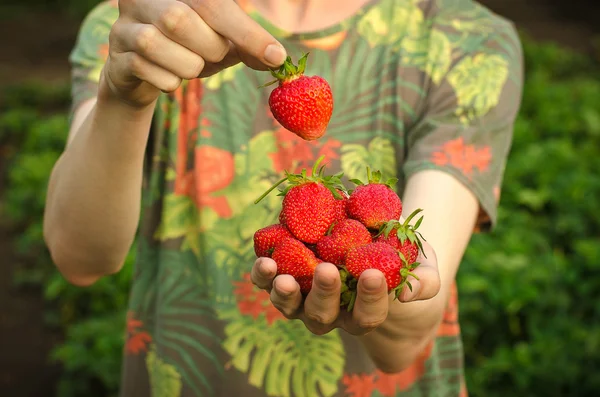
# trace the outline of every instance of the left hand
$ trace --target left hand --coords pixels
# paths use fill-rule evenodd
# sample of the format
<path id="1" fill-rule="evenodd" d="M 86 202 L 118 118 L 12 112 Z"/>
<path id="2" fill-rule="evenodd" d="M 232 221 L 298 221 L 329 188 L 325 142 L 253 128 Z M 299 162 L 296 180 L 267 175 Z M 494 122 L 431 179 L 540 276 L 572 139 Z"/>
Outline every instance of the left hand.
<path id="1" fill-rule="evenodd" d="M 323 335 L 336 328 L 340 328 L 353 335 L 364 335 L 374 330 L 386 320 L 389 312 L 396 305 L 401 305 L 411 302 L 430 299 L 437 295 L 440 289 L 440 280 L 436 255 L 433 249 L 425 240 L 423 245 L 427 258 L 420 254 L 418 260 L 421 264 L 413 272 L 420 280 L 408 276 L 413 288 L 412 293 L 406 286 L 400 296 L 400 302 L 393 300 L 393 294 L 388 294 L 385 278 L 379 270 L 369 269 L 362 273 L 358 283 L 356 301 L 352 313 L 340 308 L 340 295 L 341 281 L 337 267 L 330 263 L 322 263 L 317 266 L 311 291 L 304 300 L 300 292 L 300 286 L 291 275 L 277 275 L 277 264 L 271 258 L 258 258 L 251 271 L 252 282 L 260 288 L 270 292 L 271 302 L 287 319 L 300 319 L 313 334 Z"/>

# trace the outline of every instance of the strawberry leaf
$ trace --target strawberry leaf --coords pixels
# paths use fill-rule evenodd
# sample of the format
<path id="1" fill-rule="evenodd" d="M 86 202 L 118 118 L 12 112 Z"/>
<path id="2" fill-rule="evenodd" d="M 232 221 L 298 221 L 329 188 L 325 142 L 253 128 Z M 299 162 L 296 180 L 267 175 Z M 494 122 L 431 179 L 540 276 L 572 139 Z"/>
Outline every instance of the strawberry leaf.
<path id="1" fill-rule="evenodd" d="M 423 216 L 421 216 L 417 222 L 414 227 L 415 230 L 419 228 L 418 227 L 421 225 L 423 218 Z"/>
<path id="2" fill-rule="evenodd" d="M 307 60 L 309 53 L 306 53 L 302 55 L 298 62 L 298 66 L 297 70 L 298 74 L 304 74 L 306 66 Z"/>
<path id="3" fill-rule="evenodd" d="M 399 179 L 397 178 L 391 178 L 386 181 L 385 185 L 391 188 L 397 183 Z"/>

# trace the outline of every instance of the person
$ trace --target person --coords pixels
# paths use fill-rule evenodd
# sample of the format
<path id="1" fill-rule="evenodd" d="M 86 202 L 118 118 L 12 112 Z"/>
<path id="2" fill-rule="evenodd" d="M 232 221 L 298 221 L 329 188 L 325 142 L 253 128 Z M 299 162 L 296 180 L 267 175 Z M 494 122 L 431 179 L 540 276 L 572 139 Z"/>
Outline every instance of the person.
<path id="1" fill-rule="evenodd" d="M 128 397 L 147 396 L 466 396 L 458 306 L 456 273 L 472 234 L 494 229 L 502 179 L 521 97 L 523 64 L 520 42 L 513 24 L 472 0 L 180 0 L 114 0 L 98 4 L 84 20 L 71 56 L 73 100 L 70 132 L 66 148 L 52 171 L 45 210 L 44 235 L 55 265 L 70 283 L 84 287 L 119 271 L 134 245 L 136 261 L 128 311 L 121 394 Z M 396 185 L 404 207 L 402 220 L 416 208 L 423 208 L 424 221 L 419 229 L 427 242 L 412 292 L 406 288 L 398 301 L 389 298 L 382 272 L 368 269 L 360 279 L 355 309 L 349 314 L 339 308 L 340 277 L 334 264 L 322 263 L 317 267 L 312 290 L 303 302 L 294 278 L 277 274 L 277 264 L 269 258 L 254 258 L 253 232 L 276 222 L 282 199 L 273 194 L 256 205 L 254 201 L 285 172 L 309 169 L 319 156 L 324 156 L 328 173 L 344 171 L 344 178 L 365 180 L 366 165 L 400 181 Z M 304 141 L 285 129 L 271 115 L 267 100 L 272 87 L 257 88 L 272 79 L 268 70 L 278 68 L 288 55 L 295 60 L 309 52 L 306 74 L 323 76 L 332 86 L 335 108 L 326 133 L 319 141 Z"/>

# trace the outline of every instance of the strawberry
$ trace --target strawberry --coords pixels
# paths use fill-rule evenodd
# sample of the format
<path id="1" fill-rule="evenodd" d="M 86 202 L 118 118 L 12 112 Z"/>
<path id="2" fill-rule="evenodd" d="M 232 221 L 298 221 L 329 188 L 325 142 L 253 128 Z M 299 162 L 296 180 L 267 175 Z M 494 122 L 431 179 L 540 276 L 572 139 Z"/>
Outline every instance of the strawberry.
<path id="1" fill-rule="evenodd" d="M 410 275 L 418 279 L 418 277 L 411 272 L 419 263 L 406 267 L 397 250 L 390 245 L 382 242 L 375 242 L 350 249 L 346 255 L 345 262 L 345 266 L 349 274 L 358 281 L 364 271 L 371 268 L 379 270 L 384 274 L 389 292 L 395 291 L 395 296 L 397 299 L 406 283 L 412 291 L 412 287 L 406 278 Z M 352 310 L 352 304 L 350 304 L 348 310 Z"/>
<path id="2" fill-rule="evenodd" d="M 354 179 L 350 181 L 358 185 L 349 197 L 346 210 L 349 217 L 357 220 L 364 224 L 367 228 L 373 229 L 377 229 L 390 220 L 399 219 L 402 212 L 402 201 L 392 187 L 397 182 L 397 178 L 392 178 L 384 183 L 380 183 L 381 178 L 381 174 L 378 170 L 372 174 L 367 166 L 368 184 L 364 185 L 360 180 Z"/>
<path id="3" fill-rule="evenodd" d="M 293 238 L 287 238 L 275 247 L 272 256 L 273 260 L 277 263 L 277 275 L 286 274 L 293 276 L 300 286 L 302 294 L 306 295 L 311 290 L 313 277 L 316 266 L 321 262 L 310 249 L 301 242 Z"/>
<path id="4" fill-rule="evenodd" d="M 417 230 L 423 220 L 422 216 L 416 223 L 414 227 L 408 223 L 422 210 L 417 208 L 402 224 L 396 220 L 392 220 L 383 225 L 377 235 L 375 236 L 374 241 L 387 243 L 396 249 L 400 251 L 402 257 L 409 265 L 416 262 L 420 250 L 424 255 L 421 239 L 425 240 Z"/>
<path id="5" fill-rule="evenodd" d="M 297 135 L 301 138 L 308 141 L 316 140 L 324 135 L 333 111 L 333 98 L 331 89 L 327 81 L 319 76 L 308 76 L 304 75 L 308 54 L 304 54 L 298 61 L 298 66 L 294 65 L 289 56 L 282 66 L 276 71 L 270 73 L 277 79 L 264 85 L 265 86 L 278 83 L 278 87 L 273 90 L 269 97 L 269 106 L 274 117 L 283 127 Z"/>
<path id="6" fill-rule="evenodd" d="M 368 244 L 372 242 L 372 238 L 370 233 L 364 225 L 357 221 L 352 219 L 345 219 L 335 224 L 331 229 L 331 233 L 321 238 L 317 244 L 317 254 L 323 260 L 334 264 L 339 267 L 343 266 L 346 253 L 352 248 L 363 245 Z"/>
<path id="7" fill-rule="evenodd" d="M 348 194 L 345 192 L 338 189 L 337 190 L 341 197 L 343 198 L 336 200 L 336 221 L 341 221 L 347 218 L 346 207 L 347 209 Z"/>
<path id="8" fill-rule="evenodd" d="M 323 167 L 318 171 L 318 167 L 323 158 L 322 155 L 315 164 L 311 176 L 307 176 L 304 168 L 300 174 L 290 174 L 286 172 L 286 176 L 279 181 L 254 202 L 259 202 L 274 189 L 282 183 L 288 181 L 288 186 L 279 194 L 284 196 L 280 218 L 293 236 L 297 239 L 308 244 L 316 244 L 324 236 L 336 219 L 338 212 L 335 199 L 341 199 L 338 189 L 344 191 L 345 189 L 340 180 L 342 173 L 330 176 L 323 176 Z"/>
<path id="9" fill-rule="evenodd" d="M 257 257 L 270 257 L 276 245 L 278 245 L 283 240 L 287 238 L 291 238 L 292 236 L 285 226 L 278 224 L 274 224 L 261 229 L 255 232 L 253 240 L 254 240 L 254 249 Z"/>

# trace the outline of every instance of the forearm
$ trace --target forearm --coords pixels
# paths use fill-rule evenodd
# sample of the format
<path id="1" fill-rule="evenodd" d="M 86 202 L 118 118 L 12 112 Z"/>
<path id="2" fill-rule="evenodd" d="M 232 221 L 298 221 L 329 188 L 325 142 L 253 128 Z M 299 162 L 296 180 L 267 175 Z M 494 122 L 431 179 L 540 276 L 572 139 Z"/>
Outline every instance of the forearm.
<path id="1" fill-rule="evenodd" d="M 452 285 L 455 281 L 456 274 L 472 233 L 479 208 L 476 200 L 472 193 L 450 175 L 437 171 L 423 171 L 413 176 L 408 182 L 403 200 L 405 214 L 409 214 L 417 208 L 423 208 L 424 218 L 419 230 L 428 243 L 425 247 L 427 256 L 434 255 L 438 266 L 440 286 L 439 293 L 430 299 L 404 303 L 396 301 L 390 304 L 388 317 L 384 323 L 374 331 L 360 339 L 379 368 L 391 372 L 397 372 L 411 365 L 435 335 L 447 305 Z"/>
<path id="2" fill-rule="evenodd" d="M 435 298 L 425 301 L 406 303 L 395 301 L 390 304 L 390 312 L 386 321 L 375 330 L 359 338 L 377 367 L 384 372 L 393 373 L 399 372 L 410 366 L 434 337 L 442 318 L 446 300 L 444 295 L 439 294 Z"/>
<path id="3" fill-rule="evenodd" d="M 139 218 L 144 154 L 154 107 L 133 108 L 114 98 L 101 81 L 100 91 L 97 102 L 77 131 L 53 169 L 49 183 L 44 222 L 44 235 L 55 264 L 68 280 L 90 280 L 79 282 L 87 285 L 103 275 L 114 273 L 119 270 L 133 241 Z"/>

